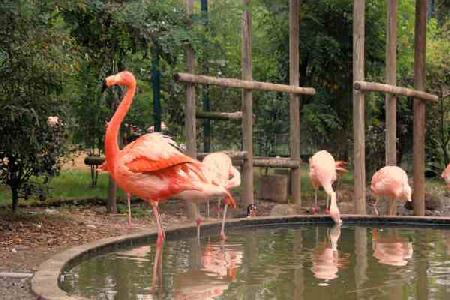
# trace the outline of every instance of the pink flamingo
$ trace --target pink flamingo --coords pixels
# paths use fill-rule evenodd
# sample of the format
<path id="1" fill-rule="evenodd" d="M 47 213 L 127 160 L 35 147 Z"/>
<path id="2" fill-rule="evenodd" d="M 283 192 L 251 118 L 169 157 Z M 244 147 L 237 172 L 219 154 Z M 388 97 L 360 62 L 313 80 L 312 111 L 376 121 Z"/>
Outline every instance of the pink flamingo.
<path id="1" fill-rule="evenodd" d="M 328 199 L 330 198 L 336 202 L 336 195 L 333 190 L 332 184 L 336 181 L 337 177 L 337 171 L 346 172 L 345 165 L 346 163 L 342 161 L 335 161 L 333 157 L 330 153 L 325 150 L 321 150 L 314 154 L 309 160 L 310 170 L 309 174 L 315 191 L 315 204 L 314 211 L 317 211 L 317 191 L 321 185 L 327 194 L 327 198 L 326 207 L 328 210 Z M 338 205 L 334 204 L 333 210 L 336 211 Z"/>
<path id="2" fill-rule="evenodd" d="M 411 201 L 411 188 L 408 182 L 408 177 L 405 171 L 399 167 L 395 166 L 385 166 L 379 170 L 373 175 L 371 183 L 371 189 L 375 196 L 376 200 L 374 204 L 374 209 L 377 216 L 379 213 L 377 208 L 377 204 L 380 197 L 385 196 L 391 199 L 391 203 L 389 210 L 389 215 L 393 215 L 395 211 L 396 206 L 394 204 L 394 200 L 404 200 Z"/>
<path id="3" fill-rule="evenodd" d="M 223 187 L 228 190 L 240 186 L 241 180 L 240 174 L 238 170 L 232 165 L 232 160 L 227 154 L 222 152 L 208 154 L 203 160 L 203 172 L 206 178 L 211 181 L 211 183 L 219 185 Z M 226 239 L 225 231 L 224 230 L 226 217 L 227 207 L 229 205 L 225 205 L 222 221 L 221 234 L 222 239 Z M 209 197 L 207 200 L 207 214 L 209 218 Z M 218 205 L 220 208 L 220 199 Z"/>
<path id="4" fill-rule="evenodd" d="M 165 236 L 158 210 L 158 203 L 170 197 L 185 199 L 194 199 L 198 197 L 224 196 L 227 204 L 236 207 L 236 202 L 224 187 L 210 183 L 205 177 L 202 171 L 202 163 L 181 153 L 176 147 L 175 142 L 168 137 L 158 133 L 151 133 L 142 136 L 122 149 L 119 149 L 118 138 L 120 126 L 132 103 L 136 88 L 136 81 L 134 75 L 128 71 L 124 71 L 106 78 L 106 84 L 109 88 L 114 85 L 127 86 L 127 92 L 107 127 L 105 139 L 105 166 L 119 186 L 126 192 L 137 196 L 150 203 L 157 222 L 158 232 L 157 245 L 162 246 Z"/>
<path id="5" fill-rule="evenodd" d="M 447 184 L 447 187 L 450 191 L 450 163 L 449 163 L 444 171 L 442 172 L 441 177 L 444 179 Z"/>

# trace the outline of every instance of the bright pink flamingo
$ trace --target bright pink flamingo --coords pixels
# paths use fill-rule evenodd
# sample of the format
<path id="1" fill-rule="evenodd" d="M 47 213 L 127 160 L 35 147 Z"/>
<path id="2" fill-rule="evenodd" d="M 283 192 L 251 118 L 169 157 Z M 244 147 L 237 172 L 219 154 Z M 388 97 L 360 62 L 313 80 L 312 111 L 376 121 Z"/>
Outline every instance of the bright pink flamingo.
<path id="1" fill-rule="evenodd" d="M 203 172 L 206 178 L 211 181 L 211 183 L 219 185 L 223 187 L 228 190 L 240 186 L 241 180 L 240 174 L 238 170 L 232 165 L 232 160 L 227 154 L 222 152 L 208 154 L 203 160 Z M 226 239 L 225 231 L 224 230 L 226 217 L 227 207 L 228 206 L 226 203 L 224 210 L 222 221 L 221 234 L 222 239 Z M 207 200 L 207 214 L 209 218 L 209 197 Z M 219 201 L 219 208 L 220 206 L 220 199 Z"/>
<path id="2" fill-rule="evenodd" d="M 380 197 L 387 196 L 392 202 L 389 211 L 389 215 L 393 215 L 395 211 L 395 200 L 404 200 L 411 201 L 411 188 L 408 182 L 408 177 L 405 171 L 399 167 L 395 166 L 385 166 L 379 170 L 373 175 L 371 183 L 371 189 L 376 199 L 374 206 L 375 213 L 378 215 L 379 213 L 377 208 L 377 204 Z"/>
<path id="3" fill-rule="evenodd" d="M 309 159 L 310 171 L 309 176 L 310 174 L 311 181 L 315 191 L 315 204 L 314 211 L 317 211 L 318 208 L 317 203 L 317 191 L 321 185 L 327 194 L 327 200 L 326 207 L 328 210 L 328 198 L 333 198 L 333 192 L 334 194 L 334 201 L 336 200 L 336 196 L 333 190 L 332 184 L 336 181 L 337 177 L 337 171 L 345 172 L 345 162 L 339 161 L 335 161 L 333 157 L 330 153 L 325 150 L 321 150 L 316 153 Z M 337 208 L 336 204 L 333 209 Z"/>
<path id="4" fill-rule="evenodd" d="M 224 187 L 210 183 L 205 177 L 202 171 L 202 163 L 183 154 L 176 147 L 175 142 L 168 137 L 158 133 L 152 133 L 141 136 L 121 150 L 118 144 L 118 137 L 120 126 L 130 108 L 136 89 L 136 83 L 134 75 L 128 71 L 124 71 L 106 78 L 106 85 L 110 87 L 116 85 L 127 87 L 127 92 L 107 127 L 105 139 L 105 166 L 119 186 L 126 192 L 137 196 L 150 203 L 157 222 L 158 230 L 158 240 L 157 245 L 162 246 L 165 236 L 158 210 L 158 203 L 170 197 L 185 199 L 194 199 L 200 197 L 224 196 L 228 205 L 236 206 L 236 202 Z"/>
<path id="5" fill-rule="evenodd" d="M 444 171 L 442 172 L 441 177 L 444 179 L 447 184 L 447 187 L 450 191 L 450 163 L 449 163 Z"/>

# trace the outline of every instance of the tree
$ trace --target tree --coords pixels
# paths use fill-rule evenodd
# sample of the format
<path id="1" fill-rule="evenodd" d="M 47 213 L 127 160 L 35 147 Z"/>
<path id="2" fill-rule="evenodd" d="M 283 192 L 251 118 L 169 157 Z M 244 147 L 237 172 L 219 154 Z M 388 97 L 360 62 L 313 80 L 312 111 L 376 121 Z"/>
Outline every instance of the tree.
<path id="1" fill-rule="evenodd" d="M 12 211 L 17 209 L 19 197 L 26 198 L 34 189 L 31 180 L 33 176 L 43 176 L 47 178 L 58 174 L 61 156 L 64 152 L 64 120 L 64 101 L 60 98 L 64 88 L 64 79 L 71 71 L 74 62 L 67 58 L 70 51 L 71 42 L 66 33 L 61 19 L 55 10 L 53 1 L 40 2 L 25 0 L 19 1 L 5 1 L 0 4 L 0 66 L 0 134 L 0 182 L 10 186 L 12 194 Z M 48 116 L 58 116 L 57 122 L 53 119 L 48 120 Z"/>

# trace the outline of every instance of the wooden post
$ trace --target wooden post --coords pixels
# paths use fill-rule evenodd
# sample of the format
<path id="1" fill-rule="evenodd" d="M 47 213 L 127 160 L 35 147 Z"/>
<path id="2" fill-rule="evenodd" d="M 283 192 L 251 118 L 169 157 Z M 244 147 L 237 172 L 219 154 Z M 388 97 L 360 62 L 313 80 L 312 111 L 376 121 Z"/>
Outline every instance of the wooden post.
<path id="1" fill-rule="evenodd" d="M 388 0 L 387 25 L 387 30 L 386 61 L 386 83 L 392 85 L 396 85 L 396 57 L 397 35 L 397 0 Z M 386 165 L 397 165 L 396 158 L 396 97 L 392 94 L 386 94 L 385 99 L 386 125 L 386 143 L 385 147 Z M 389 211 L 396 215 L 397 205 L 396 201 L 389 201 Z"/>
<path id="2" fill-rule="evenodd" d="M 396 85 L 396 58 L 397 36 L 397 0 L 389 0 L 388 3 L 387 35 L 386 58 L 386 83 L 392 85 Z M 386 94 L 385 104 L 386 118 L 386 165 L 396 165 L 396 97 L 391 94 Z"/>
<path id="3" fill-rule="evenodd" d="M 186 139 L 186 152 L 190 157 L 196 158 L 197 151 L 196 146 L 196 121 L 195 117 L 196 109 L 195 88 L 194 84 L 188 83 L 186 89 L 187 100 L 186 104 L 185 115 Z M 195 60 L 194 51 L 191 45 L 187 45 L 186 50 L 186 56 L 187 66 L 188 72 L 194 74 L 195 68 Z M 195 214 L 196 206 L 195 204 L 190 202 L 186 202 L 187 213 L 189 218 L 193 219 Z M 195 0 L 186 0 L 187 16 L 188 14 L 189 19 L 193 13 L 193 8 Z"/>
<path id="4" fill-rule="evenodd" d="M 413 199 L 415 215 L 422 216 L 425 214 L 425 176 L 424 178 L 425 155 L 424 151 L 425 145 L 425 103 L 420 99 L 415 98 L 414 103 L 413 148 L 413 166 L 414 186 Z M 416 0 L 415 38 L 414 72 L 415 89 L 420 90 L 424 90 L 425 84 L 425 70 L 426 48 L 426 26 L 427 0 Z"/>
<path id="5" fill-rule="evenodd" d="M 364 92 L 353 89 L 353 116 L 354 138 L 354 186 L 355 208 L 357 214 L 366 214 L 366 180 L 365 157 L 365 144 L 364 111 Z M 353 81 L 364 80 L 364 45 L 365 11 L 365 0 L 354 0 L 353 17 Z"/>
<path id="6" fill-rule="evenodd" d="M 253 161 L 253 143 L 252 138 L 253 134 L 252 91 L 244 89 L 243 94 L 242 112 L 243 114 L 242 128 L 243 132 L 243 150 L 247 152 L 247 157 L 244 161 L 243 168 L 243 186 L 242 203 L 246 206 L 254 202 Z M 252 26 L 251 23 L 250 0 L 243 0 L 244 7 L 242 25 L 242 76 L 243 80 L 252 80 L 252 49 L 251 30 Z"/>
<path id="7" fill-rule="evenodd" d="M 299 18 L 300 0 L 290 0 L 289 16 L 290 28 L 290 85 L 299 86 Z M 290 94 L 290 152 L 292 159 L 300 160 L 300 98 L 298 94 Z M 291 169 L 291 185 L 292 197 L 295 204 L 301 206 L 301 179 L 300 168 Z"/>

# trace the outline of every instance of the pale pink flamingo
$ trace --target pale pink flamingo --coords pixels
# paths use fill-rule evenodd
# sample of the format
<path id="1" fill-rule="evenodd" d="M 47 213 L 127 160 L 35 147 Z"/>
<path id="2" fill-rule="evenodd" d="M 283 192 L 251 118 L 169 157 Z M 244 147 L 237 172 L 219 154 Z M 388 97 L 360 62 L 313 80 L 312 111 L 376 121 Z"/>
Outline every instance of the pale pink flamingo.
<path id="1" fill-rule="evenodd" d="M 412 259 L 413 250 L 412 243 L 405 238 L 398 236 L 394 230 L 393 234 L 385 235 L 387 234 L 380 235 L 378 229 L 373 229 L 372 236 L 372 247 L 374 251 L 373 256 L 382 264 L 390 265 L 395 266 L 404 266 L 408 264 L 408 259 Z"/>
<path id="2" fill-rule="evenodd" d="M 411 201 L 411 188 L 408 182 L 408 177 L 405 171 L 399 167 L 395 166 L 385 166 L 379 170 L 373 175 L 371 183 L 371 189 L 376 199 L 374 206 L 375 213 L 378 215 L 379 213 L 377 208 L 377 204 L 379 200 L 379 198 L 384 196 L 390 198 L 391 204 L 389 210 L 389 215 L 393 215 L 396 207 L 394 201 L 397 200 L 402 200 Z"/>
<path id="3" fill-rule="evenodd" d="M 119 149 L 118 138 L 120 127 L 131 105 L 136 89 L 136 81 L 134 75 L 128 71 L 124 71 L 106 78 L 106 84 L 109 88 L 114 85 L 127 86 L 127 92 L 108 125 L 105 138 L 105 167 L 119 186 L 126 192 L 137 196 L 150 203 L 156 219 L 158 229 L 157 252 L 155 256 L 159 256 L 165 236 L 158 210 L 158 203 L 170 197 L 185 199 L 191 199 L 218 196 L 224 196 L 226 203 L 235 207 L 236 203 L 230 194 L 224 187 L 210 183 L 205 177 L 202 171 L 202 163 L 181 153 L 176 147 L 175 142 L 168 137 L 158 133 L 151 133 L 142 136 L 122 149 Z M 156 276 L 157 263 L 153 269 Z"/>
<path id="4" fill-rule="evenodd" d="M 226 153 L 220 152 L 208 154 L 203 160 L 203 172 L 206 178 L 211 181 L 211 183 L 219 185 L 229 190 L 236 187 L 240 186 L 241 180 L 240 174 L 238 170 L 232 165 L 232 160 Z M 222 221 L 221 234 L 222 239 L 226 239 L 225 233 L 224 229 L 227 209 L 227 205 L 225 205 Z M 207 200 L 207 215 L 209 218 L 209 197 Z M 219 199 L 219 208 L 220 206 L 220 197 Z"/>
<path id="5" fill-rule="evenodd" d="M 328 210 L 328 198 L 332 198 L 334 193 L 332 184 L 336 181 L 337 177 L 337 171 L 345 172 L 345 162 L 339 161 L 335 161 L 333 157 L 330 153 L 325 150 L 321 150 L 316 153 L 309 159 L 309 163 L 310 171 L 309 173 L 312 184 L 315 191 L 315 204 L 314 211 L 317 211 L 317 192 L 321 185 L 327 194 L 327 198 L 326 207 Z M 336 195 L 334 194 L 334 198 L 336 201 Z"/>
<path id="6" fill-rule="evenodd" d="M 444 171 L 442 172 L 441 177 L 444 179 L 447 184 L 447 187 L 450 191 L 450 163 L 449 163 Z"/>

